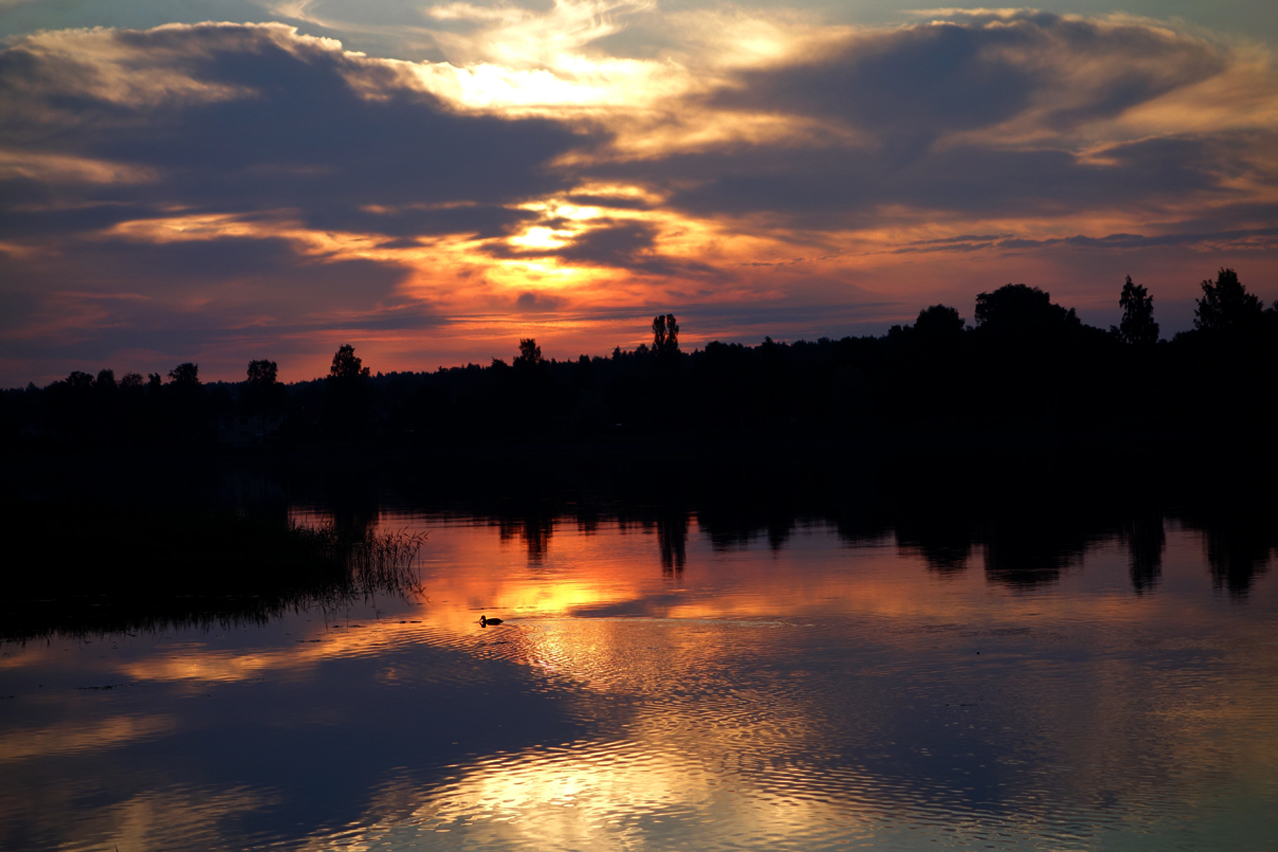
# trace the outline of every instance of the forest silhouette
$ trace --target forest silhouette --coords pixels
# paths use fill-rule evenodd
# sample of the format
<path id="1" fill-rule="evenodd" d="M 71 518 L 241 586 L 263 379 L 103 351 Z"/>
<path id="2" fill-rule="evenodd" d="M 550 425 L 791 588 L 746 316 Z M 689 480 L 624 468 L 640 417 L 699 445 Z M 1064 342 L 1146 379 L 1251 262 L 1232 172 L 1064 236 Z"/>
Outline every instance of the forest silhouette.
<path id="1" fill-rule="evenodd" d="M 1235 599 L 1244 600 L 1278 545 L 1272 484 L 1276 464 L 1265 448 L 1278 406 L 1278 304 L 1267 309 L 1228 268 L 1202 283 L 1194 329 L 1160 341 L 1152 296 L 1128 276 L 1119 295 L 1123 320 L 1110 330 L 1090 327 L 1040 289 L 1015 283 L 978 295 L 971 327 L 954 307 L 933 305 L 881 336 L 681 349 L 679 319 L 671 312 L 652 318 L 652 344 L 568 362 L 545 358 L 535 339 L 521 338 L 513 360 L 420 373 L 373 373 L 351 344 L 340 346 L 324 379 L 284 385 L 270 359 L 249 360 L 244 382 L 202 384 L 194 362 L 148 376 L 76 373 L 45 387 L 5 391 L 0 413 L 7 459 L 0 528 L 26 567 L 0 583 L 0 607 L 11 637 L 269 617 L 288 608 L 331 604 L 374 587 L 356 582 L 347 558 L 377 543 L 374 520 L 381 505 L 408 505 L 492 519 L 504 539 L 521 540 L 533 565 L 548 557 L 557 524 L 636 523 L 655 531 L 654 567 L 674 579 L 684 570 L 691 522 L 719 549 L 762 539 L 782 549 L 799 527 L 829 525 L 850 545 L 894 534 L 899 548 L 918 554 L 938 576 L 973 570 L 978 552 L 988 583 L 1025 590 L 1053 585 L 1098 542 L 1125 542 L 1133 593 L 1150 593 L 1159 586 L 1167 520 L 1201 532 L 1214 585 Z M 290 525 L 289 505 L 325 507 L 333 526 L 320 539 Z"/>
<path id="2" fill-rule="evenodd" d="M 0 575 L 0 640 L 202 625 L 260 623 L 289 611 L 334 611 L 380 594 L 409 598 L 419 592 L 410 558 L 427 542 L 379 524 L 385 506 L 408 507 L 429 515 L 476 519 L 497 529 L 502 540 L 523 551 L 533 571 L 552 563 L 564 529 L 589 532 L 608 525 L 649 531 L 649 569 L 677 584 L 688 566 L 690 543 L 700 536 L 718 553 L 763 546 L 780 553 L 813 528 L 826 528 L 850 548 L 892 542 L 903 555 L 918 557 L 938 580 L 976 574 L 991 586 L 1022 593 L 1052 588 L 1098 548 L 1117 545 L 1125 550 L 1132 595 L 1158 594 L 1170 529 L 1191 530 L 1201 537 L 1206 568 L 1217 592 L 1241 604 L 1271 567 L 1278 544 L 1270 476 L 1251 489 L 1226 476 L 1145 462 L 1130 453 L 1099 455 L 1090 447 L 1051 451 L 1024 445 L 993 458 L 988 452 L 887 455 L 868 462 L 850 455 L 739 452 L 713 453 L 701 448 L 650 447 L 597 456 L 497 452 L 459 464 L 400 457 L 304 455 L 267 462 L 252 456 L 177 465 L 168 453 L 137 461 L 78 456 L 44 461 L 7 489 L 25 499 L 0 502 L 0 532 L 8 542 L 12 568 Z M 320 526 L 300 528 L 290 519 L 302 506 Z M 596 608 L 594 615 L 636 614 Z"/>
<path id="3" fill-rule="evenodd" d="M 244 382 L 201 384 L 196 363 L 179 364 L 165 376 L 77 372 L 47 386 L 8 390 L 0 398 L 0 433 L 9 444 L 69 446 L 366 443 L 431 446 L 550 439 L 571 441 L 619 435 L 706 436 L 907 436 L 995 429 L 1076 431 L 1111 429 L 1157 432 L 1190 429 L 1260 429 L 1278 413 L 1278 303 L 1268 309 L 1243 286 L 1233 269 L 1221 269 L 1215 279 L 1203 281 L 1193 329 L 1160 341 L 1152 296 L 1128 276 L 1120 295 L 1122 323 L 1107 330 L 1089 326 L 1038 288 L 1013 283 L 978 295 L 971 327 L 953 306 L 934 305 L 921 310 L 914 324 L 893 327 L 884 335 L 785 343 L 766 338 L 759 345 L 713 342 L 690 353 L 679 348 L 679 325 L 673 313 L 654 317 L 652 345 L 564 361 L 543 358 L 535 339 L 521 339 L 515 358 L 422 372 L 372 373 L 349 344 L 336 350 L 328 377 L 284 385 L 272 360 L 250 360 Z"/>

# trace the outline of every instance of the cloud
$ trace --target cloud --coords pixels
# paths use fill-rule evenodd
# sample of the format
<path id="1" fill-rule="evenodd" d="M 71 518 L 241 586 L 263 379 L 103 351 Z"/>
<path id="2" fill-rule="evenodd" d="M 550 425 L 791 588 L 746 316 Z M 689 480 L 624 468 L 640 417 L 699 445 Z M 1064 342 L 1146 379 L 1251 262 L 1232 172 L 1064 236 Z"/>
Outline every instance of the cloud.
<path id="1" fill-rule="evenodd" d="M 843 232 L 951 222 L 961 230 L 1010 218 L 1039 227 L 1053 219 L 1075 228 L 1085 219 L 1127 220 L 1145 227 L 1177 220 L 1187 205 L 1229 206 L 1271 196 L 1278 179 L 1278 81 L 1269 59 L 1145 22 L 1088 20 L 1033 12 L 1010 11 L 900 27 L 849 31 L 804 51 L 733 72 L 721 87 L 685 101 L 693 122 L 759 127 L 770 116 L 790 131 L 695 146 L 676 145 L 641 156 L 592 163 L 585 172 L 601 179 L 667 187 L 666 203 L 697 217 L 733 217 L 741 226 Z M 1211 127 L 1202 127 L 1194 110 L 1167 106 L 1194 102 L 1226 80 L 1240 81 L 1238 108 Z M 1271 87 L 1267 101 L 1254 94 L 1262 79 Z"/>
<path id="2" fill-rule="evenodd" d="M 680 71 L 687 80 L 669 89 L 671 111 L 645 117 L 652 91 L 621 97 L 592 122 L 519 118 L 540 83 L 512 78 L 478 110 L 460 93 L 429 82 L 450 74 L 481 74 L 498 57 L 484 54 L 467 66 L 372 59 L 281 25 L 173 26 L 150 30 L 38 33 L 0 54 L 0 93 L 14 118 L 1 135 L 0 173 L 29 210 L 63 223 L 71 206 L 103 205 L 88 221 L 125 220 L 169 207 L 215 212 L 284 211 L 307 227 L 380 233 L 393 240 L 456 232 L 493 240 L 517 234 L 533 221 L 524 202 L 558 194 L 580 205 L 641 211 L 660 203 L 696 216 L 764 214 L 769 223 L 833 231 L 870 227 L 890 207 L 892 220 L 937 216 L 1072 216 L 1196 195 L 1241 199 L 1250 185 L 1272 184 L 1276 164 L 1260 152 L 1273 141 L 1274 122 L 1222 132 L 1104 133 L 1125 116 L 1238 70 L 1240 60 L 1219 44 L 1140 22 L 1111 22 L 1015 11 L 956 15 L 954 20 L 876 30 L 769 26 L 737 18 L 736 30 L 757 35 L 744 66 L 714 58 Z M 572 82 L 565 56 L 578 57 L 578 83 L 612 60 L 584 52 L 627 16 L 653 13 L 646 4 L 561 3 L 546 12 L 454 4 L 431 8 L 435 20 L 470 23 L 464 56 L 484 42 L 507 57 L 506 69 Z M 599 222 L 558 257 L 608 260 L 603 242 L 640 239 L 647 225 Z M 611 197 L 574 190 L 585 179 L 602 179 L 650 190 Z M 532 50 L 536 34 L 554 31 L 560 54 L 492 47 L 511 41 Z M 700 44 L 710 16 L 692 17 L 683 42 Z M 707 136 L 699 128 L 727 128 Z"/>
<path id="3" fill-rule="evenodd" d="M 3 160 L 26 160 L 40 166 L 135 177 L 126 193 L 118 180 L 93 180 L 111 189 L 95 191 L 82 179 L 82 196 L 86 201 L 135 203 L 221 211 L 292 209 L 321 227 L 363 227 L 400 220 L 388 235 L 403 234 L 403 216 L 374 218 L 359 214 L 361 206 L 456 202 L 478 205 L 464 215 L 457 229 L 496 233 L 512 221 L 502 205 L 565 187 L 565 177 L 547 164 L 588 140 L 553 122 L 458 114 L 407 80 L 401 64 L 344 53 L 335 41 L 305 37 L 282 25 L 167 26 L 151 31 L 89 31 L 37 34 L 0 53 L 0 103 L 10 117 L 0 135 L 0 174 L 12 173 Z M 426 231 L 448 230 L 448 216 L 436 216 Z"/>
<path id="4" fill-rule="evenodd" d="M 464 114 L 420 88 L 403 63 L 348 53 L 334 40 L 310 38 L 282 25 L 203 24 L 141 31 L 98 30 L 40 33 L 12 42 L 0 57 L 0 265 L 6 268 L 6 362 L 65 364 L 90 351 L 159 350 L 217 362 L 213 349 L 245 336 L 288 336 L 355 328 L 374 336 L 434 322 L 431 293 L 408 289 L 410 280 L 423 280 L 432 254 L 438 261 L 430 275 L 443 287 L 469 273 L 454 264 L 467 240 L 500 239 L 537 216 L 519 205 L 572 187 L 571 176 L 553 165 L 557 158 L 597 143 L 597 138 L 548 119 Z M 96 297 L 123 289 L 142 297 L 125 303 Z"/>
<path id="5" fill-rule="evenodd" d="M 399 206 L 367 205 L 355 210 L 314 210 L 306 219 L 308 226 L 320 229 L 350 229 L 360 232 L 406 237 L 446 234 L 466 234 L 475 239 L 501 238 L 538 217 L 531 211 L 495 204 L 471 203 L 436 205 L 410 204 Z"/>
<path id="6" fill-rule="evenodd" d="M 895 249 L 896 253 L 935 252 L 972 252 L 992 249 L 1007 251 L 1065 245 L 1099 249 L 1141 249 L 1165 247 L 1181 247 L 1211 249 L 1227 246 L 1237 251 L 1252 250 L 1268 251 L 1278 248 L 1278 226 L 1240 230 L 1220 230 L 1200 232 L 1184 232 L 1153 236 L 1124 233 L 1118 233 L 1097 237 L 1081 235 L 1044 239 L 1032 239 L 1018 238 L 1011 234 L 967 235 L 943 239 L 918 241 Z"/>
<path id="7" fill-rule="evenodd" d="M 564 300 L 545 294 L 539 294 L 530 290 L 519 294 L 515 301 L 515 309 L 521 312 L 554 312 L 564 305 Z"/>
<path id="8" fill-rule="evenodd" d="M 658 242 L 661 230 L 658 224 L 642 220 L 599 217 L 589 219 L 585 227 L 560 219 L 542 220 L 540 226 L 532 229 L 532 238 L 513 246 L 504 242 L 489 243 L 484 250 L 496 257 L 516 259 L 553 258 L 572 266 L 624 270 L 652 276 L 697 276 L 715 272 L 714 268 L 691 259 L 678 257 L 662 252 Z"/>
<path id="9" fill-rule="evenodd" d="M 600 164 L 593 173 L 612 179 L 673 182 L 677 186 L 666 202 L 695 216 L 760 214 L 767 226 L 840 231 L 960 217 L 1010 217 L 1074 215 L 1125 206 L 1143 206 L 1183 200 L 1187 193 L 1228 194 L 1216 176 L 1217 165 L 1202 157 L 1205 148 L 1228 153 L 1228 146 L 1194 139 L 1168 145 L 1160 141 L 1145 147 L 1163 147 L 1161 162 L 1132 162 L 1122 146 L 1107 150 L 1123 161 L 1113 165 L 1086 161 L 1067 151 L 1037 148 L 1002 150 L 970 145 L 953 147 L 902 165 L 840 146 L 802 147 L 759 146 L 730 151 L 674 155 L 658 161 Z"/>
<path id="10" fill-rule="evenodd" d="M 0 259 L 7 342 L 0 364 L 70 363 L 93 352 L 161 352 L 234 365 L 236 340 L 271 340 L 318 363 L 333 333 L 401 354 L 434 346 L 481 361 L 506 350 L 527 323 L 573 350 L 622 328 L 634 310 L 694 308 L 718 337 L 811 335 L 825 319 L 845 330 L 912 317 L 922 305 L 1001 279 L 1044 284 L 1059 298 L 1112 302 L 1066 276 L 1093 275 L 1116 256 L 1169 271 L 1203 261 L 1173 298 L 1187 297 L 1203 276 L 1242 257 L 1265 271 L 1276 267 L 1273 227 L 1278 186 L 1278 78 L 1269 52 L 1144 20 L 1083 18 L 1028 11 L 937 11 L 899 26 L 832 27 L 799 13 L 723 7 L 666 11 L 650 3 L 559 0 L 540 9 L 447 3 L 416 13 L 413 33 L 448 61 L 413 61 L 366 55 L 282 24 L 167 25 L 152 30 L 50 30 L 10 40 L 0 56 Z M 320 7 L 301 3 L 288 13 L 312 18 Z M 24 366 L 14 381 L 48 372 Z"/>

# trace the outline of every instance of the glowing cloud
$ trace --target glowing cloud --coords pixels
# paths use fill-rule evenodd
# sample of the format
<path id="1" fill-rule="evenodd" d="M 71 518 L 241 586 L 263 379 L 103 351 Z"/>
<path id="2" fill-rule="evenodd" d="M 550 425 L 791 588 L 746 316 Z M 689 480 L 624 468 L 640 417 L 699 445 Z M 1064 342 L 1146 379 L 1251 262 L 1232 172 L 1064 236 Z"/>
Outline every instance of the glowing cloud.
<path id="1" fill-rule="evenodd" d="M 10 382 L 51 378 L 126 351 L 164 351 L 230 377 L 245 326 L 307 351 L 284 375 L 300 379 L 324 364 L 328 328 L 402 359 L 385 368 L 419 367 L 506 352 L 523 327 L 554 335 L 549 356 L 633 342 L 651 308 L 679 310 L 688 343 L 750 334 L 770 317 L 774 336 L 873 330 L 938 300 L 964 303 L 993 282 L 1030 279 L 1104 323 L 1123 273 L 1137 270 L 1166 303 L 1189 297 L 1203 270 L 1231 264 L 1256 283 L 1278 268 L 1278 78 L 1270 52 L 1141 18 L 1064 16 L 1023 10 L 933 10 L 890 27 L 830 26 L 807 14 L 723 7 L 666 12 L 650 2 L 557 1 L 545 9 L 453 3 L 424 7 L 412 27 L 445 59 L 415 61 L 370 55 L 281 23 L 168 25 L 149 30 L 82 29 L 41 32 L 13 39 L 0 54 L 1 261 L 8 304 L 0 367 Z M 124 291 L 146 297 L 74 311 L 76 349 L 31 343 L 64 310 L 58 292 L 96 297 Z M 186 328 L 184 349 L 150 338 L 162 305 L 206 305 L 206 326 Z M 306 282 L 362 269 L 341 297 L 316 305 Z M 294 20 L 339 27 L 318 4 L 277 7 Z M 199 278 L 202 295 L 170 296 L 181 277 Z M 781 321 L 787 311 L 828 319 L 832 327 Z M 215 253 L 224 271 L 183 267 Z M 429 341 L 412 342 L 423 321 L 433 328 Z M 117 369 L 155 370 L 159 364 L 115 363 Z"/>

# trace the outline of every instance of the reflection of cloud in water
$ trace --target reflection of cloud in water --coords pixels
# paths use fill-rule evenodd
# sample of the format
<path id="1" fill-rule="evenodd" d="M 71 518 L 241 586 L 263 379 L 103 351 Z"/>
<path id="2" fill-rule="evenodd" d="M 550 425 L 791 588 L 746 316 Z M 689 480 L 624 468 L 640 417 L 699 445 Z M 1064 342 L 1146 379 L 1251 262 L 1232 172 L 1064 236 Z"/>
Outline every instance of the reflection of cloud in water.
<path id="1" fill-rule="evenodd" d="M 118 669 L 134 681 L 189 682 L 193 689 L 210 682 L 227 683 L 249 680 L 269 674 L 276 676 L 303 676 L 323 662 L 343 658 L 374 657 L 385 652 L 389 646 L 402 646 L 415 643 L 444 644 L 417 620 L 371 620 L 351 625 L 336 622 L 328 626 L 318 626 L 315 634 L 322 638 L 295 639 L 296 647 L 242 652 L 219 652 L 194 644 L 162 655 L 126 663 Z"/>
<path id="2" fill-rule="evenodd" d="M 727 772 L 712 753 L 648 752 L 649 743 L 601 742 L 579 743 L 559 749 L 541 749 L 485 760 L 465 768 L 455 783 L 425 792 L 406 781 L 391 785 L 371 804 L 374 814 L 394 813 L 395 817 L 372 821 L 352 847 L 392 847 L 413 839 L 428 846 L 445 847 L 463 831 L 467 847 L 499 849 L 625 849 L 652 844 L 660 848 L 705 848 L 709 837 L 717 838 L 716 848 L 734 848 L 766 838 L 789 845 L 807 836 L 828 839 L 829 826 L 837 822 L 846 838 L 865 838 L 871 833 L 846 800 L 838 802 L 765 791 L 737 773 Z M 306 849 L 331 849 L 333 837 L 316 837 Z"/>
<path id="3" fill-rule="evenodd" d="M 853 766 L 826 766 L 811 756 L 822 751 L 820 720 L 799 690 L 787 688 L 788 674 L 739 677 L 733 666 L 765 655 L 778 630 L 795 629 L 776 624 L 691 622 L 671 620 L 558 620 L 537 622 L 494 651 L 542 669 L 552 689 L 575 695 L 586 689 L 605 701 L 578 706 L 608 731 L 599 738 L 482 756 L 462 766 L 442 785 L 424 789 L 406 777 L 390 784 L 370 803 L 366 831 L 344 840 L 354 848 L 392 848 L 409 843 L 440 848 L 456 846 L 499 849 L 623 849 L 652 844 L 660 848 L 733 848 L 767 839 L 784 844 L 829 840 L 833 831 L 846 839 L 865 839 L 872 833 L 862 811 L 876 811 L 873 777 Z M 331 849 L 336 838 L 324 834 L 304 848 Z"/>
<path id="4" fill-rule="evenodd" d="M 57 755 L 73 755 L 92 751 L 116 748 L 137 741 L 159 737 L 170 732 L 177 725 L 173 717 L 157 715 L 143 716 L 116 716 L 98 721 L 88 728 L 76 723 L 62 722 L 36 728 L 11 729 L 0 736 L 0 763 L 11 762 Z"/>
<path id="5" fill-rule="evenodd" d="M 270 796 L 245 787 L 220 792 L 184 787 L 160 792 L 150 791 L 139 794 L 95 813 L 91 824 L 81 836 L 88 838 L 111 838 L 111 846 L 76 845 L 69 848 L 99 848 L 130 852 L 175 848 L 222 848 L 226 823 L 273 804 Z"/>

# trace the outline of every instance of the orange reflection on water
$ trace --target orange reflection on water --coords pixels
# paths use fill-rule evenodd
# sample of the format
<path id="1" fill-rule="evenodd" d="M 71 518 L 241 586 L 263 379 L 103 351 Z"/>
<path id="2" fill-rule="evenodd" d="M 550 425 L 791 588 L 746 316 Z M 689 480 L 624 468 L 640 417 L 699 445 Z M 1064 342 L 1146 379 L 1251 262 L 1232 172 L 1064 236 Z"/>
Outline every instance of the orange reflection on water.
<path id="1" fill-rule="evenodd" d="M 986 570 L 980 547 L 945 573 L 930 570 L 922 556 L 888 537 L 853 546 L 827 527 L 798 528 L 783 544 L 744 534 L 716 548 L 699 522 L 582 523 L 544 518 L 501 522 L 383 513 L 372 524 L 430 532 L 419 566 L 423 598 L 287 616 L 268 633 L 240 632 L 228 646 L 194 632 L 156 644 L 120 641 L 122 657 L 98 664 L 99 646 L 79 652 L 31 645 L 1 660 L 4 672 L 86 663 L 160 688 L 61 695 L 88 723 L 16 724 L 0 742 L 0 761 L 101 754 L 104 764 L 140 741 L 162 737 L 177 750 L 222 725 L 229 745 L 248 725 L 303 751 L 333 749 L 331 785 L 351 774 L 351 754 L 390 744 L 350 796 L 352 813 L 286 837 L 289 848 L 478 848 L 507 850 L 665 848 L 835 848 L 844 843 L 926 848 L 1091 848 L 1072 832 L 1133 830 L 1157 849 L 1169 837 L 1263 836 L 1278 748 L 1273 696 L 1278 669 L 1266 616 L 1275 610 L 1272 577 L 1257 584 L 1245 613 L 1216 597 L 1195 535 L 1172 529 L 1160 585 L 1139 595 L 1131 587 L 1123 544 L 1097 540 L 1044 585 L 1014 589 Z M 209 806 L 195 816 L 189 797 L 141 790 L 84 820 L 124 849 L 192 846 L 180 833 L 202 832 L 207 846 L 224 845 L 222 815 L 261 807 L 269 798 L 228 785 L 225 776 L 207 789 Z M 120 711 L 139 696 L 166 702 L 129 717 Z M 313 766 L 281 746 L 279 763 Z M 505 619 L 499 627 L 480 628 L 480 613 Z M 310 795 L 309 778 L 280 797 Z M 216 687 L 260 679 L 264 686 Z"/>
<path id="2" fill-rule="evenodd" d="M 926 631 L 973 623 L 1004 633 L 1098 620 L 1110 625 L 1192 624 L 1202 613 L 1192 598 L 1166 595 L 1142 598 L 1120 588 L 1109 594 L 1054 595 L 1048 607 L 1040 594 L 1020 594 L 990 583 L 980 568 L 981 554 L 977 547 L 966 569 L 940 576 L 928 572 L 921 556 L 883 541 L 855 547 L 838 543 L 831 530 L 811 529 L 778 551 L 758 545 L 716 551 L 694 520 L 687 527 L 687 559 L 681 570 L 664 563 L 657 525 L 604 524 L 588 530 L 566 521 L 504 525 L 383 514 L 377 524 L 431 532 L 419 564 L 422 593 L 401 616 L 344 620 L 339 611 L 303 624 L 291 647 L 213 650 L 200 643 L 121 663 L 117 673 L 130 680 L 199 684 L 240 682 L 269 676 L 302 677 L 326 660 L 376 656 L 385 649 L 425 643 L 501 657 L 579 679 L 595 688 L 610 689 L 619 685 L 610 672 L 625 670 L 630 677 L 660 681 L 668 672 L 644 668 L 654 659 L 663 667 L 685 651 L 672 647 L 655 656 L 635 655 L 616 638 L 612 618 L 704 623 L 707 631 L 717 622 L 764 628 L 807 629 L 811 619 L 848 618 L 881 626 L 902 652 L 923 651 L 932 640 Z M 597 625 L 587 641 L 538 626 L 583 615 Z M 733 645 L 696 641 L 686 651 L 702 667 L 731 652 Z M 1117 544 L 1094 548 L 1087 561 L 1119 573 L 1124 556 Z M 481 629 L 479 615 L 504 618 L 502 627 Z M 0 660 L 0 667 L 23 665 L 18 658 Z M 512 640 L 498 650 L 490 646 L 497 637 Z M 694 633 L 671 634 L 686 644 Z"/>
<path id="3" fill-rule="evenodd" d="M 91 727 L 65 722 L 36 727 L 9 730 L 0 736 L 0 763 L 57 755 L 65 755 L 113 748 L 134 741 L 159 736 L 175 728 L 175 720 L 167 716 L 115 716 L 98 721 Z"/>

